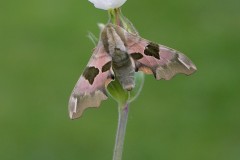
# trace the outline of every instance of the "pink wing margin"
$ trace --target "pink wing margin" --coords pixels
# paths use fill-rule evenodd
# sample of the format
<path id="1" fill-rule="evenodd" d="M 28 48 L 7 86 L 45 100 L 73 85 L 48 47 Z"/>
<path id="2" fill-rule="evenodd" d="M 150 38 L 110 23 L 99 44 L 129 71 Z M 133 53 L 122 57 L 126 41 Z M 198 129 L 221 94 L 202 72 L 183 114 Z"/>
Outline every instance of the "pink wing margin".
<path id="1" fill-rule="evenodd" d="M 175 50 L 165 46 L 157 44 L 154 43 L 144 39 L 136 35 L 131 34 L 124 30 L 123 32 L 124 32 L 126 38 L 126 42 L 128 50 L 129 55 L 137 54 L 141 54 L 135 60 L 133 56 L 132 56 L 135 62 L 136 70 L 138 70 L 142 71 L 147 74 L 154 74 L 154 75 L 157 80 L 162 79 L 169 80 L 173 77 L 178 73 L 189 75 L 193 73 L 197 70 L 196 66 L 193 63 L 188 57 L 181 53 Z M 154 51 L 158 50 L 159 51 L 157 55 L 153 56 L 147 55 L 145 54 L 145 50 L 148 49 L 149 44 L 151 44 L 156 47 Z"/>
<path id="2" fill-rule="evenodd" d="M 69 101 L 68 110 L 69 108 L 69 115 L 71 119 L 79 118 L 82 114 L 85 109 L 91 107 L 99 107 L 100 104 L 102 100 L 106 100 L 108 98 L 106 93 L 106 89 L 105 88 L 112 79 L 111 78 L 112 73 L 111 69 L 108 70 L 103 72 L 102 67 L 111 60 L 111 58 L 106 52 L 103 46 L 101 41 L 94 50 L 93 54 L 90 59 L 88 63 L 87 68 L 89 67 L 93 67 L 97 69 L 98 69 L 98 73 L 95 77 L 92 83 L 84 77 L 84 73 L 81 75 L 74 88 L 71 94 Z"/>

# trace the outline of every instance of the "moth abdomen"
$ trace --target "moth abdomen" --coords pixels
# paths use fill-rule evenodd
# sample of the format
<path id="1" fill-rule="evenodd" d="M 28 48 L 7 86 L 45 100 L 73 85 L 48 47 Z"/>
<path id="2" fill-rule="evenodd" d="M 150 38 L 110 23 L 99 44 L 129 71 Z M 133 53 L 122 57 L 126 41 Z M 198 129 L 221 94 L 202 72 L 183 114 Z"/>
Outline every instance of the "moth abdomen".
<path id="1" fill-rule="evenodd" d="M 134 80 L 135 68 L 133 62 L 127 52 L 116 49 L 113 55 L 112 60 L 112 66 L 114 73 L 116 77 L 119 81 L 123 88 L 123 89 L 127 90 L 131 90 L 133 89 L 135 85 Z"/>

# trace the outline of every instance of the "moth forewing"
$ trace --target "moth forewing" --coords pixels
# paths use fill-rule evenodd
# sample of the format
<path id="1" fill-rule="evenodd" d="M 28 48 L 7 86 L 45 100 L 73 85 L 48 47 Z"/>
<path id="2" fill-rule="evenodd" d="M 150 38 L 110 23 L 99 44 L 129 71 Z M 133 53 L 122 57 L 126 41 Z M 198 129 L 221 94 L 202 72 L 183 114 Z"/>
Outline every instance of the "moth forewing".
<path id="1" fill-rule="evenodd" d="M 179 57 L 178 58 L 179 61 L 183 64 L 190 70 L 192 70 L 192 72 L 193 72 L 198 69 L 196 67 L 195 65 L 188 57 L 181 53 L 178 53 Z"/>
<path id="2" fill-rule="evenodd" d="M 178 73 L 189 75 L 195 72 L 196 71 L 196 67 L 191 61 L 188 57 L 178 51 L 175 50 L 162 45 L 160 45 L 159 49 L 159 53 L 160 57 L 159 64 L 156 70 L 156 74 L 155 75 L 156 79 L 162 79 L 169 80 L 173 77 Z"/>
<path id="3" fill-rule="evenodd" d="M 83 95 L 79 96 L 81 95 L 72 96 L 70 97 L 69 106 L 69 115 L 71 119 L 79 118 L 82 114 L 85 109 L 91 107 L 98 107 L 100 104 L 102 100 L 106 100 L 107 98 L 107 97 L 102 91 L 98 90 L 91 94 L 87 93 Z"/>
<path id="4" fill-rule="evenodd" d="M 147 74 L 154 74 L 155 78 L 158 79 L 163 79 L 168 80 L 178 73 L 182 73 L 188 75 L 192 74 L 196 71 L 196 67 L 188 57 L 181 53 L 175 50 L 170 48 L 150 41 L 142 38 L 140 36 L 132 34 L 121 28 L 121 29 L 124 34 L 126 39 L 127 49 L 128 54 L 132 57 L 135 62 L 136 70 L 138 70 L 142 71 Z"/>
<path id="5" fill-rule="evenodd" d="M 71 119 L 77 118 L 80 117 L 85 109 L 91 107 L 98 107 L 100 104 L 102 100 L 106 100 L 107 98 L 106 90 L 105 88 L 108 83 L 112 80 L 112 76 L 111 65 L 109 65 L 109 61 L 110 63 L 112 59 L 106 52 L 101 42 L 99 42 L 99 43 L 90 59 L 88 64 L 83 73 L 80 77 L 73 90 L 69 100 L 69 115 Z"/>

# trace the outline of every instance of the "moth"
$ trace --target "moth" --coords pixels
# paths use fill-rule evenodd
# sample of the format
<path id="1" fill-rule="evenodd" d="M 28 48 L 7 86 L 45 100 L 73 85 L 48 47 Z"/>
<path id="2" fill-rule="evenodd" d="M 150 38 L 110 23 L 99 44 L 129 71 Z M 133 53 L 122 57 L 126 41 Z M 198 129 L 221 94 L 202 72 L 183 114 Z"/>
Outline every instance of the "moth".
<path id="1" fill-rule="evenodd" d="M 134 76 L 135 72 L 141 71 L 147 74 L 153 74 L 156 79 L 158 80 L 162 79 L 169 80 L 178 73 L 189 75 L 196 71 L 196 67 L 188 57 L 181 53 L 173 49 L 150 41 L 142 38 L 138 35 L 129 33 L 124 29 L 119 26 L 109 23 L 101 30 L 100 39 L 84 71 L 77 82 L 71 94 L 69 102 L 69 115 L 71 119 L 79 118 L 87 107 L 98 107 L 102 101 L 108 99 L 106 88 L 108 84 L 116 78 L 117 78 L 124 89 L 129 91 L 134 88 Z"/>

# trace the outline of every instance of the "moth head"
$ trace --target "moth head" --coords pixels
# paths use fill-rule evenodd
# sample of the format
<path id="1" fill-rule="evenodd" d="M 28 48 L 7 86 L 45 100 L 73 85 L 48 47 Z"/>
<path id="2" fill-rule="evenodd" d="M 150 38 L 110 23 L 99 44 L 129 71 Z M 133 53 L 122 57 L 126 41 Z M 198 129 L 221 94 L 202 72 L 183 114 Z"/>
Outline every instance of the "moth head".
<path id="1" fill-rule="evenodd" d="M 118 48 L 123 51 L 126 51 L 126 39 L 124 35 L 124 31 L 121 27 L 113 25 L 114 24 L 108 23 L 104 28 L 101 33 L 101 39 L 103 43 L 104 47 L 104 48 L 108 53 L 113 54 L 115 52 L 115 48 Z"/>

